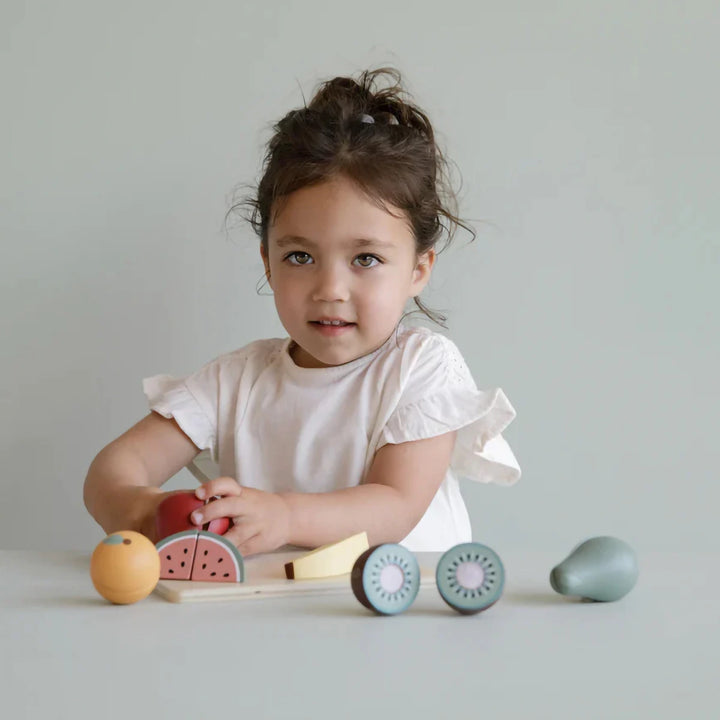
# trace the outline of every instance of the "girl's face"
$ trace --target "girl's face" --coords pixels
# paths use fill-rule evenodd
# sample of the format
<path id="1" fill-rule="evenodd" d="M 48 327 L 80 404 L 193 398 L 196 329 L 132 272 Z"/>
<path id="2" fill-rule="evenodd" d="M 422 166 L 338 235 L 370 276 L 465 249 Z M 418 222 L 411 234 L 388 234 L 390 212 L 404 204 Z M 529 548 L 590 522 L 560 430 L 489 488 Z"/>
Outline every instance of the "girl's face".
<path id="1" fill-rule="evenodd" d="M 407 301 L 418 295 L 428 282 L 435 257 L 433 249 L 416 258 L 414 237 L 406 220 L 394 217 L 374 204 L 347 179 L 341 176 L 328 182 L 300 189 L 288 196 L 281 212 L 268 231 L 268 253 L 260 249 L 280 320 L 296 346 L 290 350 L 294 362 L 301 367 L 324 367 L 344 364 L 374 351 L 390 337 L 401 317 Z M 348 324 L 338 327 L 320 323 L 328 320 L 339 320 Z M 403 215 L 397 208 L 391 207 L 393 213 Z"/>

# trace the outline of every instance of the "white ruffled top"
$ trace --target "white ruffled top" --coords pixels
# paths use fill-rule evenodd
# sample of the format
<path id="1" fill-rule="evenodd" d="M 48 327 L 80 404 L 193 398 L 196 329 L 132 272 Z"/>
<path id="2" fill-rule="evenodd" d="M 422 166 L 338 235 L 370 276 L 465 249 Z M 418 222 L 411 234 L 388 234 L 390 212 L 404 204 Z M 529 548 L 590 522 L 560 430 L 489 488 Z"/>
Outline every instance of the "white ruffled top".
<path id="1" fill-rule="evenodd" d="M 296 365 L 289 354 L 291 338 L 263 339 L 217 358 L 183 379 L 160 374 L 142 381 L 151 409 L 174 419 L 199 449 L 209 450 L 220 474 L 235 477 L 240 484 L 274 492 L 325 492 L 358 485 L 368 472 L 376 451 L 382 446 L 427 438 L 458 430 L 456 445 L 444 480 L 422 519 L 401 543 L 412 551 L 441 551 L 472 539 L 470 522 L 457 479 L 461 477 L 484 483 L 514 484 L 522 472 L 502 433 L 516 415 L 502 389 L 478 390 L 468 368 L 454 342 L 426 328 L 402 326 L 376 351 L 343 365 L 326 368 L 304 368 Z"/>

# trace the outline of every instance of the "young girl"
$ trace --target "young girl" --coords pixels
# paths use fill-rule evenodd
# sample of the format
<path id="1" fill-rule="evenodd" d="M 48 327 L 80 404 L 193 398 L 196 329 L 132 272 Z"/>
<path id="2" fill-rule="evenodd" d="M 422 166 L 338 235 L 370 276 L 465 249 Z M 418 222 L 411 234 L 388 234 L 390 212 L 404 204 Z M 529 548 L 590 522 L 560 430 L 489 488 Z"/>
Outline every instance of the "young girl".
<path id="1" fill-rule="evenodd" d="M 273 129 L 250 221 L 260 239 L 260 251 L 279 317 L 289 337 L 258 340 L 216 359 L 182 380 L 160 375 L 143 381 L 151 413 L 100 452 L 89 469 L 84 492 L 86 507 L 106 532 L 136 528 L 154 540 L 154 512 L 165 495 L 160 486 L 207 448 L 219 465 L 221 476 L 196 490 L 197 498 L 220 497 L 191 516 L 198 525 L 222 516 L 233 519 L 226 536 L 247 556 L 287 545 L 316 547 L 366 530 L 370 543 L 399 542 L 412 551 L 440 551 L 471 539 L 471 527 L 458 485 L 458 477 L 510 485 L 520 477 L 520 468 L 501 433 L 516 414 L 501 389 L 478 390 L 457 347 L 446 337 L 428 329 L 403 325 L 405 304 L 411 299 L 430 319 L 437 319 L 417 298 L 430 279 L 443 219 L 467 228 L 440 201 L 443 186 L 444 161 L 426 114 L 404 98 L 398 71 L 384 68 L 353 78 L 338 77 L 323 84 L 308 106 L 288 113 Z M 396 84 L 377 90 L 376 79 L 388 73 Z"/>

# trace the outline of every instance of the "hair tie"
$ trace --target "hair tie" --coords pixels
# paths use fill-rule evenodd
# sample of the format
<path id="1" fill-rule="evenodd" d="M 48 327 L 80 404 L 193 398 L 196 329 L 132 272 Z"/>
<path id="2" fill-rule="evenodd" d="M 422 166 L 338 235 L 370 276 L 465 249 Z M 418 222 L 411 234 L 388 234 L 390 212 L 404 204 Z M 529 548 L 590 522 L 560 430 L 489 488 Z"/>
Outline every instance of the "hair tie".
<path id="1" fill-rule="evenodd" d="M 383 124 L 392 125 L 400 125 L 399 121 L 393 113 L 389 112 L 382 112 L 377 115 L 382 120 Z M 375 124 L 376 122 L 375 118 L 368 114 L 361 114 L 359 117 L 360 122 L 368 124 Z"/>

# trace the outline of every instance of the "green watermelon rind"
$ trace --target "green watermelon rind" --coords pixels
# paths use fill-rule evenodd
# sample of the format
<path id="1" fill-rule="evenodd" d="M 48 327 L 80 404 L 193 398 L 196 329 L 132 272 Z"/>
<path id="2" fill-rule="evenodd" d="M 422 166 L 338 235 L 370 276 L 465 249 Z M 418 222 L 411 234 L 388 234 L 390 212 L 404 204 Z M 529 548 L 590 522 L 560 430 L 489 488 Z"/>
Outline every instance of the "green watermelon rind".
<path id="1" fill-rule="evenodd" d="M 215 533 L 201 530 L 202 531 L 198 531 L 198 542 L 200 537 L 204 537 L 211 541 L 223 546 L 224 548 L 228 550 L 235 564 L 237 575 L 239 579 L 238 582 L 244 582 L 245 576 L 243 557 L 235 545 L 225 538 Z"/>

